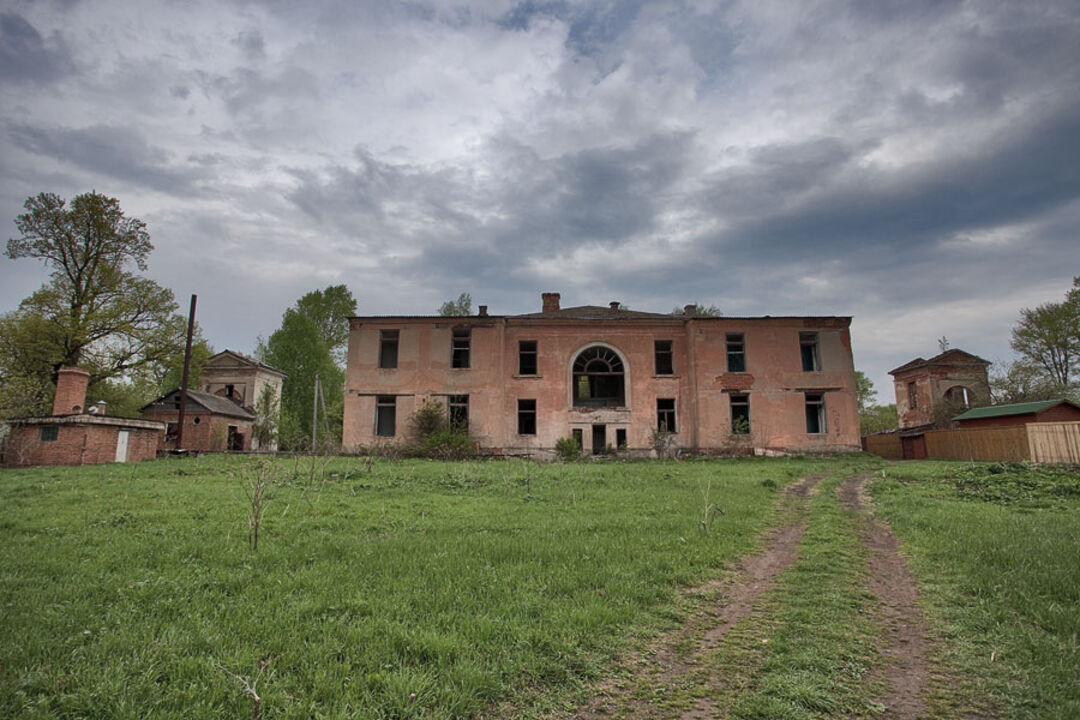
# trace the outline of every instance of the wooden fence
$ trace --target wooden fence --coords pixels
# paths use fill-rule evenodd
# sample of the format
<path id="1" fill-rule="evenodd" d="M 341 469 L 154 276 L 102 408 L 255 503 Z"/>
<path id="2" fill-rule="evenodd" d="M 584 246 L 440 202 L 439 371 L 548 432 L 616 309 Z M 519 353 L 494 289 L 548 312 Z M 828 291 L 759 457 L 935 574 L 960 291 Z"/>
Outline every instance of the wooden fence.
<path id="1" fill-rule="evenodd" d="M 1057 463 L 1080 463 L 1080 422 L 1055 422 L 1053 423 L 1034 423 L 1027 425 L 1030 450 L 1030 459 L 1036 462 Z"/>
<path id="2" fill-rule="evenodd" d="M 1025 461 L 1030 459 L 1030 453 L 1026 426 L 1018 426 L 929 431 L 925 433 L 927 457 L 937 459 L 992 461 Z"/>
<path id="3" fill-rule="evenodd" d="M 1080 463 L 1080 422 L 1054 422 L 992 428 L 971 428 L 925 432 L 926 457 L 932 459 L 976 460 L 983 461 L 1029 461 L 1047 463 Z M 867 436 L 864 448 L 869 452 L 891 459 L 900 459 L 902 455 L 901 440 L 897 433 Z"/>

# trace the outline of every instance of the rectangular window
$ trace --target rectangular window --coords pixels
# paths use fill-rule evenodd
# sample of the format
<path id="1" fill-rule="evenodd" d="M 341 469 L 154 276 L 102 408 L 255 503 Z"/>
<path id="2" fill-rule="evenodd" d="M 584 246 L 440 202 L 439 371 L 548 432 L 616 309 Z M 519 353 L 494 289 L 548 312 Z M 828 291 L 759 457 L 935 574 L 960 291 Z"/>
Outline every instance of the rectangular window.
<path id="1" fill-rule="evenodd" d="M 383 437 L 394 437 L 396 430 L 396 396 L 377 396 L 376 407 L 376 435 Z"/>
<path id="2" fill-rule="evenodd" d="M 616 449 L 622 450 L 627 448 L 627 432 L 625 428 L 616 428 Z"/>
<path id="3" fill-rule="evenodd" d="M 537 341 L 533 340 L 523 340 L 519 342 L 519 375 L 538 375 L 538 348 Z"/>
<path id="4" fill-rule="evenodd" d="M 819 340 L 818 333 L 814 332 L 800 332 L 799 336 L 802 362 L 802 369 L 807 372 L 820 370 L 819 345 Z"/>
<path id="5" fill-rule="evenodd" d="M 178 433 L 178 422 L 166 422 L 165 439 L 167 442 L 176 440 Z"/>
<path id="6" fill-rule="evenodd" d="M 453 328 L 452 335 L 452 353 L 451 364 L 452 368 L 470 368 L 470 362 L 471 329 L 466 327 Z"/>
<path id="7" fill-rule="evenodd" d="M 523 435 L 535 435 L 537 426 L 536 421 L 536 399 L 518 399 L 518 434 Z"/>
<path id="8" fill-rule="evenodd" d="M 47 442 L 56 441 L 58 438 L 58 426 L 42 426 L 40 434 L 40 440 L 43 442 Z"/>
<path id="9" fill-rule="evenodd" d="M 577 444 L 579 450 L 583 449 L 583 429 L 579 428 L 574 428 L 576 429 L 572 429 L 572 435 L 574 439 Z"/>
<path id="10" fill-rule="evenodd" d="M 399 330 L 381 330 L 380 335 L 379 368 L 392 369 L 397 368 L 398 364 L 398 352 Z"/>
<path id="11" fill-rule="evenodd" d="M 469 422 L 469 395 L 453 395 L 448 397 L 449 424 L 453 428 L 467 431 Z"/>
<path id="12" fill-rule="evenodd" d="M 826 424 L 825 405 L 824 394 L 818 393 L 806 393 L 805 400 L 806 430 L 808 434 L 822 434 L 827 432 Z"/>
<path id="13" fill-rule="evenodd" d="M 676 425 L 675 398 L 657 398 L 657 426 L 659 431 L 672 433 L 677 432 Z"/>
<path id="14" fill-rule="evenodd" d="M 728 333 L 726 336 L 727 368 L 728 372 L 746 372 L 744 337 L 742 333 Z"/>
<path id="15" fill-rule="evenodd" d="M 916 382 L 912 381 L 907 383 L 907 387 L 909 407 L 913 409 L 918 408 L 918 400 L 916 386 Z"/>
<path id="16" fill-rule="evenodd" d="M 731 426 L 733 434 L 749 434 L 751 430 L 750 419 L 749 394 L 733 394 L 730 396 L 731 410 Z"/>
<path id="17" fill-rule="evenodd" d="M 673 344 L 671 340 L 658 340 L 654 342 L 655 362 L 655 375 L 671 375 L 674 373 L 673 366 Z"/>

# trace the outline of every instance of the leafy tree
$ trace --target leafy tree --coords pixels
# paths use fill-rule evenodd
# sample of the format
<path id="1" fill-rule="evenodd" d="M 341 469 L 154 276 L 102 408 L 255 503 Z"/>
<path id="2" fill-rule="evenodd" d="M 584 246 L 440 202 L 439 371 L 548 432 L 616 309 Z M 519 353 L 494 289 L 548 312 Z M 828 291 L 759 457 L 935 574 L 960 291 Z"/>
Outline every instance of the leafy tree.
<path id="1" fill-rule="evenodd" d="M 296 311 L 308 317 L 316 326 L 323 341 L 329 348 L 336 362 L 343 366 L 345 362 L 349 332 L 348 318 L 357 314 L 357 302 L 349 290 L 345 285 L 328 286 L 325 290 L 315 290 L 304 295 L 296 302 Z"/>
<path id="2" fill-rule="evenodd" d="M 1050 384 L 1057 387 L 1062 394 L 1067 393 L 1080 369 L 1080 278 L 1076 278 L 1063 303 L 1045 303 L 1033 309 L 1022 308 L 1019 323 L 1012 329 L 1011 348 L 1021 356 L 1026 369 L 1037 367 L 1044 372 Z"/>
<path id="3" fill-rule="evenodd" d="M 887 405 L 871 405 L 860 411 L 860 430 L 862 435 L 866 435 L 889 430 L 894 430 L 898 428 L 898 417 L 895 403 Z"/>
<path id="4" fill-rule="evenodd" d="M 471 295 L 466 292 L 462 292 L 456 300 L 449 300 L 443 303 L 439 309 L 439 315 L 446 317 L 463 317 L 472 315 L 472 302 Z"/>
<path id="5" fill-rule="evenodd" d="M 860 414 L 872 406 L 875 401 L 877 396 L 877 392 L 874 388 L 873 383 L 867 375 L 861 371 L 855 371 L 857 398 L 858 407 Z"/>
<path id="6" fill-rule="evenodd" d="M 255 405 L 255 421 L 253 425 L 253 439 L 260 450 L 265 450 L 271 447 L 277 438 L 278 432 L 279 403 L 275 389 L 271 384 L 264 385 Z"/>
<path id="7" fill-rule="evenodd" d="M 708 317 L 719 317 L 723 314 L 720 308 L 715 305 L 705 305 L 697 302 L 694 306 L 694 315 Z M 685 315 L 685 308 L 681 307 L 677 307 L 671 311 L 672 315 L 680 316 Z"/>
<path id="8" fill-rule="evenodd" d="M 309 449 L 312 426 L 312 412 L 316 398 L 314 392 L 316 373 L 320 377 L 331 433 L 340 437 L 343 403 L 344 372 L 335 362 L 330 349 L 317 323 L 297 308 L 290 308 L 283 316 L 282 324 L 256 352 L 257 358 L 289 375 L 282 387 L 280 424 L 278 430 L 281 448 L 288 450 Z"/>
<path id="9" fill-rule="evenodd" d="M 989 379 L 992 399 L 995 404 L 1006 404 L 1038 401 L 1062 398 L 1068 394 L 1066 390 L 1053 383 L 1042 366 L 1035 365 L 1025 360 L 1018 360 L 1008 363 L 996 363 L 992 366 Z"/>

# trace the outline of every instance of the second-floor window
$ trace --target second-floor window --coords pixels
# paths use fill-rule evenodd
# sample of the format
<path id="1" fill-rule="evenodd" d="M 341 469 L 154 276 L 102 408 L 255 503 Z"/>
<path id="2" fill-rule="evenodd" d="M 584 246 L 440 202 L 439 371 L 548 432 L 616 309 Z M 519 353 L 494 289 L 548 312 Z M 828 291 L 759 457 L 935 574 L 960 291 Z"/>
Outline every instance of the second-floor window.
<path id="1" fill-rule="evenodd" d="M 673 344 L 671 340 L 656 340 L 654 344 L 655 366 L 655 375 L 673 375 Z"/>
<path id="2" fill-rule="evenodd" d="M 728 372 L 746 372 L 744 335 L 740 333 L 727 333 L 726 338 L 727 368 Z"/>
<path id="3" fill-rule="evenodd" d="M 537 341 L 533 340 L 521 340 L 519 343 L 519 362 L 518 375 L 538 375 L 538 348 Z"/>
<path id="4" fill-rule="evenodd" d="M 379 368 L 390 369 L 398 368 L 398 354 L 399 330 L 382 330 L 380 333 Z"/>
<path id="5" fill-rule="evenodd" d="M 907 387 L 909 407 L 912 409 L 918 409 L 918 398 L 916 384 L 913 380 L 907 383 Z"/>
<path id="6" fill-rule="evenodd" d="M 819 371 L 821 368 L 820 364 L 819 345 L 819 335 L 815 332 L 800 332 L 799 334 L 802 364 L 803 371 Z"/>
<path id="7" fill-rule="evenodd" d="M 453 329 L 452 334 L 452 350 L 451 367 L 456 368 L 470 368 L 470 362 L 471 334 L 471 329 L 467 327 L 458 327 Z"/>

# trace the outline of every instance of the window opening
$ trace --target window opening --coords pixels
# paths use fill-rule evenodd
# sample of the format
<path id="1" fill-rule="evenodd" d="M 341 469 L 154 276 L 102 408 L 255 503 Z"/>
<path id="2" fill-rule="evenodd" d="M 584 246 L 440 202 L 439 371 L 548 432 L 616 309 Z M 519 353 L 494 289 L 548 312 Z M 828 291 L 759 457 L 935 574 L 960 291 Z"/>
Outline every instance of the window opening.
<path id="1" fill-rule="evenodd" d="M 616 428 L 616 445 L 617 449 L 622 450 L 627 448 L 627 432 L 625 428 Z"/>
<path id="2" fill-rule="evenodd" d="M 624 370 L 622 361 L 614 351 L 602 346 L 593 346 L 582 351 L 573 362 L 573 405 L 579 407 L 616 407 L 624 405 Z"/>
<path id="3" fill-rule="evenodd" d="M 536 399 L 518 399 L 518 434 L 523 435 L 536 435 Z"/>
<path id="4" fill-rule="evenodd" d="M 451 366 L 454 368 L 470 368 L 471 329 L 468 327 L 455 327 L 452 332 L 452 351 Z"/>
<path id="5" fill-rule="evenodd" d="M 744 336 L 740 333 L 728 333 L 726 337 L 727 365 L 728 372 L 745 372 L 746 368 L 745 361 L 745 353 Z"/>
<path id="6" fill-rule="evenodd" d="M 450 395 L 448 399 L 449 423 L 452 428 L 463 430 L 467 430 L 469 422 L 469 395 Z"/>
<path id="7" fill-rule="evenodd" d="M 824 395 L 819 393 L 806 393 L 805 398 L 806 427 L 808 434 L 822 434 L 826 432 L 826 423 Z"/>
<path id="8" fill-rule="evenodd" d="M 398 365 L 398 354 L 399 334 L 399 330 L 382 330 L 380 333 L 380 342 L 379 367 L 385 369 L 395 369 Z"/>
<path id="9" fill-rule="evenodd" d="M 178 422 L 166 422 L 165 438 L 166 442 L 176 441 L 178 432 Z"/>
<path id="10" fill-rule="evenodd" d="M 733 434 L 749 434 L 751 430 L 750 419 L 749 394 L 732 394 L 730 398 L 731 408 L 731 425 Z"/>
<path id="11" fill-rule="evenodd" d="M 673 344 L 671 340 L 656 340 L 654 344 L 655 364 L 655 373 L 658 375 L 671 375 L 674 373 L 673 366 Z"/>
<path id="12" fill-rule="evenodd" d="M 800 342 L 803 371 L 820 371 L 819 340 L 818 333 L 814 332 L 800 332 L 799 336 Z"/>
<path id="13" fill-rule="evenodd" d="M 918 400 L 916 383 L 913 381 L 907 382 L 907 388 L 909 407 L 913 409 L 918 408 Z"/>
<path id="14" fill-rule="evenodd" d="M 583 449 L 584 445 L 583 440 L 583 430 L 580 428 L 573 428 L 572 431 L 572 435 L 577 444 L 579 450 Z"/>
<path id="15" fill-rule="evenodd" d="M 675 398 L 657 398 L 657 426 L 659 431 L 672 433 L 677 432 L 676 425 Z"/>
<path id="16" fill-rule="evenodd" d="M 40 440 L 43 442 L 49 442 L 58 440 L 58 426 L 42 426 L 40 434 Z"/>
<path id="17" fill-rule="evenodd" d="M 945 392 L 945 399 L 948 404 L 954 408 L 969 408 L 971 404 L 971 393 L 969 389 L 963 386 L 954 386 Z"/>
<path id="18" fill-rule="evenodd" d="M 537 341 L 533 340 L 523 340 L 519 342 L 519 375 L 536 375 L 538 372 L 538 348 Z"/>
<path id="19" fill-rule="evenodd" d="M 234 398 L 235 388 L 233 384 L 227 384 L 225 387 L 225 397 L 230 399 Z"/>
<path id="20" fill-rule="evenodd" d="M 376 407 L 376 435 L 383 437 L 393 437 L 396 432 L 396 397 L 391 395 L 389 396 L 377 396 Z"/>

